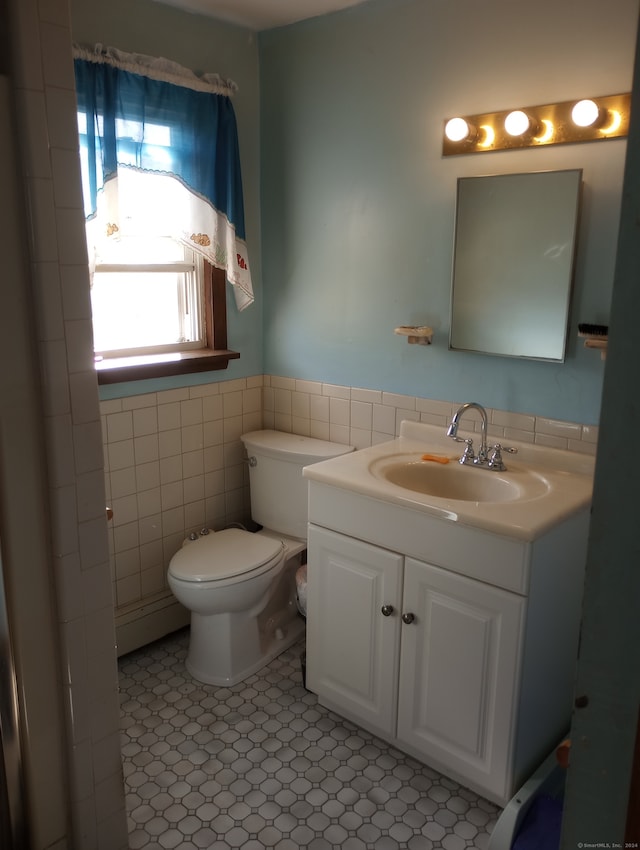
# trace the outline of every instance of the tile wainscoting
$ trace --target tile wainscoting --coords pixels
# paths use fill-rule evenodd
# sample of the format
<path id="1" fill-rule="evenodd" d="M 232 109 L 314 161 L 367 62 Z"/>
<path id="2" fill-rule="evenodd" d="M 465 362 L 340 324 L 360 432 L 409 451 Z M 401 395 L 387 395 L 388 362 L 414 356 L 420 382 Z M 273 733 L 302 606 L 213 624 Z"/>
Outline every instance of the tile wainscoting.
<path id="1" fill-rule="evenodd" d="M 109 524 L 110 555 L 119 655 L 128 652 L 188 623 L 188 613 L 175 601 L 165 582 L 168 562 L 187 534 L 206 526 L 219 529 L 233 522 L 245 522 L 250 514 L 247 472 L 240 434 L 263 427 L 310 436 L 362 448 L 395 437 L 401 420 L 408 419 L 446 426 L 460 402 L 434 400 L 385 392 L 274 376 L 255 376 L 101 402 L 106 494 L 115 515 Z M 592 454 L 596 451 L 597 427 L 489 409 L 489 435 L 497 441 L 526 441 Z M 472 416 L 464 423 L 468 428 L 475 420 Z"/>

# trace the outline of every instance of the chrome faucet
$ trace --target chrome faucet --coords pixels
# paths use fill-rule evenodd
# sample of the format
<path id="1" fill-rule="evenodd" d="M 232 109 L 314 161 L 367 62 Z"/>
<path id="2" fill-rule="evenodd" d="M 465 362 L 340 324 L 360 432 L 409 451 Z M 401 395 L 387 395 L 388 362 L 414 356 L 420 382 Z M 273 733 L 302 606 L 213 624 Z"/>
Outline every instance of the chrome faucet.
<path id="1" fill-rule="evenodd" d="M 486 463 L 488 455 L 487 436 L 487 432 L 488 420 L 486 410 L 479 403 L 473 402 L 462 404 L 453 416 L 450 424 L 446 432 L 447 436 L 451 437 L 458 442 L 466 442 L 466 447 L 459 461 L 462 464 L 472 463 L 478 465 Z M 461 438 L 457 436 L 458 427 L 461 417 L 470 409 L 477 410 L 481 418 L 481 445 L 477 456 L 474 455 L 473 448 L 473 440 Z"/>
<path id="2" fill-rule="evenodd" d="M 487 437 L 488 419 L 486 411 L 479 403 L 472 402 L 461 405 L 454 415 L 445 434 L 458 442 L 464 442 L 466 445 L 462 455 L 459 460 L 459 464 L 472 465 L 497 471 L 505 471 L 506 467 L 503 462 L 501 452 L 516 453 L 517 449 L 496 444 L 490 450 L 487 443 Z M 474 454 L 472 438 L 465 439 L 457 436 L 460 419 L 470 409 L 477 410 L 481 418 L 481 444 L 477 456 Z"/>

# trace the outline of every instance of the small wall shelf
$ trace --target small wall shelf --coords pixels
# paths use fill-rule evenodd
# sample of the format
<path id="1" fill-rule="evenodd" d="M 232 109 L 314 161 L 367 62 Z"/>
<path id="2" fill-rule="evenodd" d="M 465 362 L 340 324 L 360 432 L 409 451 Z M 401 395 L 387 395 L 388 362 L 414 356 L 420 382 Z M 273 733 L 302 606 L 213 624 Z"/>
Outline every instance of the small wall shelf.
<path id="1" fill-rule="evenodd" d="M 604 360 L 606 359 L 607 348 L 608 344 L 607 338 L 597 337 L 589 337 L 591 338 L 586 338 L 584 344 L 585 348 L 595 349 L 599 349 L 601 353 L 601 359 Z"/>
<path id="2" fill-rule="evenodd" d="M 584 339 L 584 348 L 600 350 L 602 360 L 605 360 L 608 346 L 608 326 L 580 324 L 578 336 Z"/>
<path id="3" fill-rule="evenodd" d="M 413 344 L 429 345 L 432 343 L 433 331 L 430 327 L 424 326 L 401 326 L 394 329 L 395 334 L 406 336 L 408 343 Z"/>

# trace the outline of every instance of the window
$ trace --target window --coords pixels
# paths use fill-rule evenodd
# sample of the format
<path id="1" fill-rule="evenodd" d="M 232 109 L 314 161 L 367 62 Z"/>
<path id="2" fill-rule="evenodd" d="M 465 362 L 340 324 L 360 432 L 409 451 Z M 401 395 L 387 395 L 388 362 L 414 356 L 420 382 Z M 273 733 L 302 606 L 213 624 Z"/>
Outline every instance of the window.
<path id="1" fill-rule="evenodd" d="M 91 295 L 98 380 L 105 383 L 224 368 L 240 354 L 227 349 L 225 280 L 232 284 L 239 311 L 254 301 L 244 236 L 244 216 L 235 115 L 228 95 L 234 85 L 216 78 L 203 80 L 163 59 L 160 78 L 152 68 L 156 60 L 97 46 L 94 52 L 74 47 L 82 178 L 87 224 L 87 242 L 92 281 Z"/>
<path id="2" fill-rule="evenodd" d="M 125 238 L 112 244 L 97 256 L 91 292 L 95 353 L 101 359 L 114 357 L 163 353 L 205 347 L 203 322 L 202 295 L 203 288 L 202 259 L 172 238 Z"/>

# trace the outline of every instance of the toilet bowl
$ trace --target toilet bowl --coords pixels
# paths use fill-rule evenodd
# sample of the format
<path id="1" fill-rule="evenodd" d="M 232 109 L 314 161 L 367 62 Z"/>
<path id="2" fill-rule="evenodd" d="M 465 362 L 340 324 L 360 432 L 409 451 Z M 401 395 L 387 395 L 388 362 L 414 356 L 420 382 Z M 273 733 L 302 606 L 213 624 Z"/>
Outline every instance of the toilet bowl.
<path id="1" fill-rule="evenodd" d="M 252 520 L 264 526 L 264 519 L 273 524 L 255 533 L 238 528 L 229 528 L 216 532 L 205 529 L 185 540 L 181 548 L 171 559 L 168 571 L 168 584 L 174 595 L 191 613 L 191 630 L 186 666 L 193 677 L 207 684 L 229 686 L 244 680 L 303 636 L 305 625 L 297 606 L 295 576 L 302 563 L 306 548 L 307 486 L 301 470 L 307 464 L 352 451 L 352 447 L 285 433 L 265 430 L 242 436 L 249 455 Z"/>
<path id="2" fill-rule="evenodd" d="M 282 598 L 283 586 L 282 575 L 285 570 L 287 548 L 284 541 L 234 528 L 199 536 L 195 541 L 187 540 L 171 561 L 168 573 L 168 583 L 174 595 L 191 613 L 191 631 L 186 667 L 198 681 L 216 685 L 231 685 L 246 678 L 266 663 L 274 655 L 284 649 L 286 623 L 283 616 L 277 619 L 260 617 L 272 600 L 278 600 L 278 605 L 285 613 L 288 605 Z M 286 634 L 290 641 L 296 639 L 303 630 L 292 622 Z M 293 602 L 289 607 L 294 620 Z"/>

